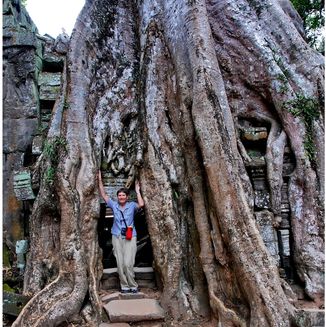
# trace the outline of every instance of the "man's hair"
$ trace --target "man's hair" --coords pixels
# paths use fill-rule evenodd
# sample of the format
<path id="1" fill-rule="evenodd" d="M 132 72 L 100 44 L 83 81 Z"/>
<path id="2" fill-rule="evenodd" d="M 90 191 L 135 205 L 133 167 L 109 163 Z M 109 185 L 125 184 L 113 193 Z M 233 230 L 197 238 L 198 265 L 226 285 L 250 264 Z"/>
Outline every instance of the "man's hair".
<path id="1" fill-rule="evenodd" d="M 128 197 L 129 195 L 129 190 L 126 188 L 121 188 L 117 191 L 117 195 L 118 197 L 119 193 L 125 193 Z"/>

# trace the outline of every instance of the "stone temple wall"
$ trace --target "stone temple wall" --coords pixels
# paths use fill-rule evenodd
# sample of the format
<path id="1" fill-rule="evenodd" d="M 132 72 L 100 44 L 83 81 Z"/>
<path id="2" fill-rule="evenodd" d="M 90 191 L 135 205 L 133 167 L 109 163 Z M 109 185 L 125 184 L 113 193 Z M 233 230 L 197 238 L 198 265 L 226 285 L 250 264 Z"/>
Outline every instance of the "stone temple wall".
<path id="1" fill-rule="evenodd" d="M 15 257 L 15 252 L 19 251 L 19 244 L 28 237 L 28 220 L 37 190 L 31 183 L 31 171 L 42 151 L 43 142 L 46 136 L 53 106 L 60 91 L 61 75 L 64 65 L 65 56 L 69 39 L 67 35 L 60 35 L 56 40 L 47 35 L 43 36 L 39 35 L 36 27 L 29 16 L 26 10 L 19 0 L 4 0 L 3 5 L 3 226 L 5 250 L 11 258 Z M 25 252 L 28 247 L 24 246 Z"/>

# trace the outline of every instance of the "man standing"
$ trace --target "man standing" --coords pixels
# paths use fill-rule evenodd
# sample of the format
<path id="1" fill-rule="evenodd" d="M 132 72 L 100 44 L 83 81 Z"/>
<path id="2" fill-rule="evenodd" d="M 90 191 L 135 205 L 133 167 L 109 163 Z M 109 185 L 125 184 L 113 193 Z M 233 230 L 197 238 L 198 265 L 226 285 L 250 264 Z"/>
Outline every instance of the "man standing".
<path id="1" fill-rule="evenodd" d="M 120 280 L 121 293 L 125 293 L 129 292 L 136 293 L 138 292 L 138 285 L 135 280 L 134 276 L 134 266 L 137 249 L 137 234 L 134 225 L 134 217 L 137 210 L 138 209 L 144 206 L 144 202 L 140 192 L 140 186 L 138 181 L 136 181 L 135 186 L 137 197 L 137 202 L 128 202 L 129 189 L 122 188 L 117 191 L 117 195 L 118 201 L 111 200 L 105 192 L 100 171 L 99 172 L 99 187 L 100 193 L 106 204 L 106 205 L 112 209 L 114 217 L 113 225 L 111 230 L 112 238 L 113 252 L 116 258 L 118 272 Z M 126 231 L 128 227 L 132 227 L 132 236 L 130 240 L 126 236 Z"/>

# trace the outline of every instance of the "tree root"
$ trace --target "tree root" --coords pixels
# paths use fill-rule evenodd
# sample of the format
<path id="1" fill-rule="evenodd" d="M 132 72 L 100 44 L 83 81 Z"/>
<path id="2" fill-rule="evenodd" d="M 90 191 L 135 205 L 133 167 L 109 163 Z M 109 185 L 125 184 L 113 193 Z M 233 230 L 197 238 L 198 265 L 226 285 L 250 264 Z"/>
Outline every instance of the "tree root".
<path id="1" fill-rule="evenodd" d="M 226 308 L 223 302 L 216 296 L 212 290 L 210 290 L 209 293 L 211 306 L 213 311 L 216 312 L 219 318 L 220 322 L 223 321 L 228 323 L 232 323 L 234 326 L 239 327 L 246 327 L 246 322 L 238 315 L 232 310 L 228 308 Z M 223 322 L 222 325 L 224 326 Z"/>

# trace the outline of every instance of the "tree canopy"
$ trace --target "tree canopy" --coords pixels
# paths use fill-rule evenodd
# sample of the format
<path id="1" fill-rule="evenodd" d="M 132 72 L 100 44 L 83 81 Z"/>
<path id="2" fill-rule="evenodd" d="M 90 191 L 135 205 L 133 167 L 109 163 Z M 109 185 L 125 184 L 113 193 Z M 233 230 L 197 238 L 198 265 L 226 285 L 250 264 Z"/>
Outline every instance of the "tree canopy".
<path id="1" fill-rule="evenodd" d="M 322 33 L 323 28 L 325 23 L 325 5 L 324 1 L 320 0 L 292 0 L 293 5 L 298 12 L 302 19 L 308 42 L 311 46 L 315 48 L 320 52 L 324 52 L 324 37 Z"/>

